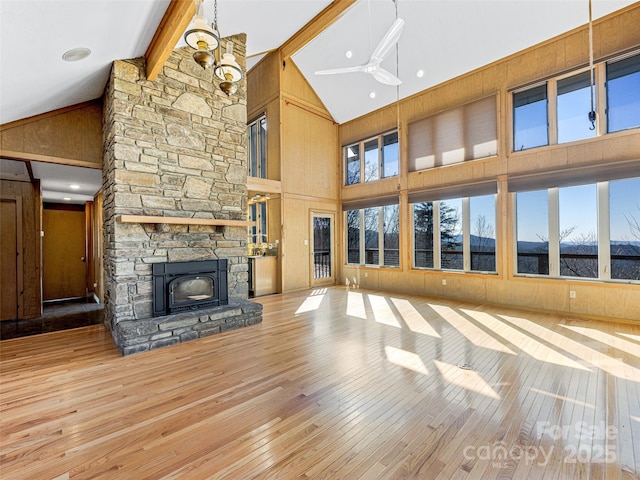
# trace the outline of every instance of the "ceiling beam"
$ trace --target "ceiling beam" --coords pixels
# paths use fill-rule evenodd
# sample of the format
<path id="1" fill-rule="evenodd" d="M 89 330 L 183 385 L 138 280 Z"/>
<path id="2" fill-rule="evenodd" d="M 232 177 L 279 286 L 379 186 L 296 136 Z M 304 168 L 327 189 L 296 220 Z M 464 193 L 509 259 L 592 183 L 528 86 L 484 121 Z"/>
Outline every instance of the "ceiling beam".
<path id="1" fill-rule="evenodd" d="M 331 4 L 324 9 L 280 47 L 281 58 L 286 59 L 290 57 L 312 40 L 344 14 L 358 0 L 334 0 Z"/>
<path id="2" fill-rule="evenodd" d="M 156 79 L 162 68 L 194 16 L 196 12 L 194 0 L 172 0 L 164 15 L 145 54 L 146 64 L 146 72 L 147 80 L 152 81 Z"/>

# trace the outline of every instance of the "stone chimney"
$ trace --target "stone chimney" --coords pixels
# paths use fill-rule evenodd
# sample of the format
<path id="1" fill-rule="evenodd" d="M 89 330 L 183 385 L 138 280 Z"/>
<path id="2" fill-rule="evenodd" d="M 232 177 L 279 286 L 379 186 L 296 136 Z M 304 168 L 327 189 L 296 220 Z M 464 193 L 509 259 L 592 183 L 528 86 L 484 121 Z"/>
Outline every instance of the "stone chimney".
<path id="1" fill-rule="evenodd" d="M 246 220 L 247 187 L 246 79 L 242 81 L 236 93 L 227 97 L 213 80 L 213 69 L 204 70 L 193 61 L 189 47 L 174 50 L 155 82 L 146 80 L 144 59 L 121 60 L 114 62 L 104 96 L 103 119 L 104 142 L 103 175 L 104 225 L 105 315 L 108 326 L 114 333 L 119 323 L 149 319 L 152 315 L 152 263 L 225 258 L 229 261 L 228 288 L 230 302 L 246 300 L 248 293 L 247 233 L 245 227 L 139 223 L 124 223 L 117 220 L 122 215 L 133 215 L 236 220 Z M 229 37 L 234 44 L 234 53 L 241 66 L 245 65 L 245 34 Z"/>

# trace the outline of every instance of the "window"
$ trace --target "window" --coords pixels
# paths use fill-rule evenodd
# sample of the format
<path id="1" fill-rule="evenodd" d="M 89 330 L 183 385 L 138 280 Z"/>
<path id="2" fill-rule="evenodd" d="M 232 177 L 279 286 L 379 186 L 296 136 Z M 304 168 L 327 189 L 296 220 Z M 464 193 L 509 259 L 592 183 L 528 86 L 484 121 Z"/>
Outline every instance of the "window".
<path id="1" fill-rule="evenodd" d="M 399 207 L 396 203 L 387 205 L 346 210 L 345 214 L 347 242 L 347 263 L 359 265 L 384 266 L 397 267 L 400 263 L 399 238 Z"/>
<path id="2" fill-rule="evenodd" d="M 395 204 L 382 207 L 383 219 L 383 258 L 385 266 L 400 266 L 399 249 L 399 205 Z"/>
<path id="3" fill-rule="evenodd" d="M 548 106 L 547 97 L 547 85 L 545 84 L 524 91 L 518 92 L 513 94 L 513 117 L 514 139 L 514 150 L 519 151 L 548 144 L 548 118 L 547 110 Z"/>
<path id="4" fill-rule="evenodd" d="M 598 278 L 598 256 L 596 184 L 587 185 L 563 188 L 559 188 L 559 230 L 560 264 L 560 275 L 587 278 Z"/>
<path id="5" fill-rule="evenodd" d="M 551 277 L 573 277 L 598 279 L 636 281 L 640 280 L 640 205 L 637 192 L 640 188 L 640 177 L 622 180 L 606 181 L 576 186 L 558 187 L 541 190 L 516 192 L 517 258 L 517 274 L 547 275 Z"/>
<path id="6" fill-rule="evenodd" d="M 249 229 L 249 244 L 253 245 L 248 247 L 254 249 L 267 242 L 268 237 L 267 222 L 267 202 L 265 201 L 260 202 L 250 203 L 249 208 L 249 220 L 254 223 Z"/>
<path id="7" fill-rule="evenodd" d="M 604 126 L 599 127 L 597 123 L 605 121 L 604 112 L 606 112 L 607 133 L 640 127 L 640 53 L 635 55 L 594 65 L 593 74 L 594 83 L 592 88 L 591 81 L 592 75 L 588 69 L 551 79 L 541 85 L 512 92 L 513 151 L 518 151 L 542 146 L 566 143 L 591 138 L 603 133 Z M 603 113 L 592 121 L 590 111 Z M 604 91 L 606 95 L 597 96 L 596 91 Z M 601 80 L 597 81 L 601 78 L 607 78 L 603 85 Z"/>
<path id="8" fill-rule="evenodd" d="M 395 131 L 359 142 L 344 147 L 345 185 L 351 185 L 363 182 L 370 182 L 389 177 L 398 175 L 399 171 L 398 133 Z"/>
<path id="9" fill-rule="evenodd" d="M 463 257 L 462 218 L 462 199 L 440 201 L 440 234 L 441 266 L 442 269 L 458 270 L 464 270 Z"/>
<path id="10" fill-rule="evenodd" d="M 413 205 L 413 221 L 414 249 L 414 267 L 419 268 L 434 268 L 434 202 L 421 202 Z"/>
<path id="11" fill-rule="evenodd" d="M 267 178 L 266 153 L 266 117 L 262 116 L 257 120 L 249 124 L 248 129 L 249 159 L 249 177 Z"/>
<path id="12" fill-rule="evenodd" d="M 542 191 L 524 192 L 517 193 L 516 212 L 517 246 L 517 272 L 523 274 L 549 275 L 549 220 L 548 197 L 547 190 Z"/>
<path id="13" fill-rule="evenodd" d="M 429 268 L 465 271 L 496 272 L 496 252 L 495 225 L 496 213 L 495 194 L 413 203 L 413 268 Z"/>
<path id="14" fill-rule="evenodd" d="M 640 127 L 640 54 L 635 56 L 607 64 L 607 82 L 606 86 L 607 96 L 607 108 L 608 132 L 614 132 L 630 128 Z"/>
<path id="15" fill-rule="evenodd" d="M 346 212 L 347 234 L 347 263 L 352 264 L 361 264 L 360 249 L 360 233 L 361 229 L 360 210 L 350 210 Z"/>
<path id="16" fill-rule="evenodd" d="M 359 144 L 355 144 L 350 146 L 345 147 L 345 162 L 346 166 L 345 179 L 345 185 L 355 184 L 360 182 L 360 151 Z"/>
<path id="17" fill-rule="evenodd" d="M 631 179 L 609 182 L 610 246 L 611 270 L 611 279 L 619 279 L 640 280 L 640 203 L 638 195 L 640 188 L 640 178 Z"/>
<path id="18" fill-rule="evenodd" d="M 593 137 L 596 135 L 595 126 L 589 121 L 589 113 L 591 110 L 591 98 L 590 73 L 588 71 L 557 81 L 557 115 L 558 143 L 563 143 Z"/>
<path id="19" fill-rule="evenodd" d="M 496 259 L 495 214 L 496 208 L 495 199 L 495 195 L 485 195 L 487 196 L 470 197 L 469 201 L 470 235 L 470 271 L 479 271 L 496 272 Z"/>
<path id="20" fill-rule="evenodd" d="M 430 117 L 412 122 L 408 126 L 409 171 L 416 171 L 449 165 L 497 155 L 497 109 L 495 96 L 490 96 L 471 103 L 447 110 Z"/>

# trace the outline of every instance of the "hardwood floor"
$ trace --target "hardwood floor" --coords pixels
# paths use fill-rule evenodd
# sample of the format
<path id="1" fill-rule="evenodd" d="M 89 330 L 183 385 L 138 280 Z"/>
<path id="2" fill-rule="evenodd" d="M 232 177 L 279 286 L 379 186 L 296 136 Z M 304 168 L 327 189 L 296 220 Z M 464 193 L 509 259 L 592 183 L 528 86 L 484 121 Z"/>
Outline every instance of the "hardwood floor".
<path id="1" fill-rule="evenodd" d="M 123 358 L 101 325 L 0 342 L 0 477 L 8 479 L 144 479 L 256 478 L 371 479 L 640 479 L 640 325 L 617 324 L 420 297 L 335 287 L 259 298 L 264 307 L 263 324 Z"/>

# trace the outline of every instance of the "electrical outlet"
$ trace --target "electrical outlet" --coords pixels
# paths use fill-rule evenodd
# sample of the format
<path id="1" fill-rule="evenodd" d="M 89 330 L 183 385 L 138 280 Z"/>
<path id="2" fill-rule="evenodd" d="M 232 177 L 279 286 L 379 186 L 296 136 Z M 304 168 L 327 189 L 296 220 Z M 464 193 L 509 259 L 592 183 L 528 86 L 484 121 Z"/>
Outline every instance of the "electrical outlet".
<path id="1" fill-rule="evenodd" d="M 570 299 L 575 299 L 576 297 L 576 291 L 572 290 L 570 290 L 569 295 Z"/>
<path id="2" fill-rule="evenodd" d="M 442 279 L 442 285 L 445 286 L 447 285 L 447 281 L 446 279 Z"/>
<path id="3" fill-rule="evenodd" d="M 368 277 L 368 272 L 365 272 L 364 275 L 365 278 Z"/>

